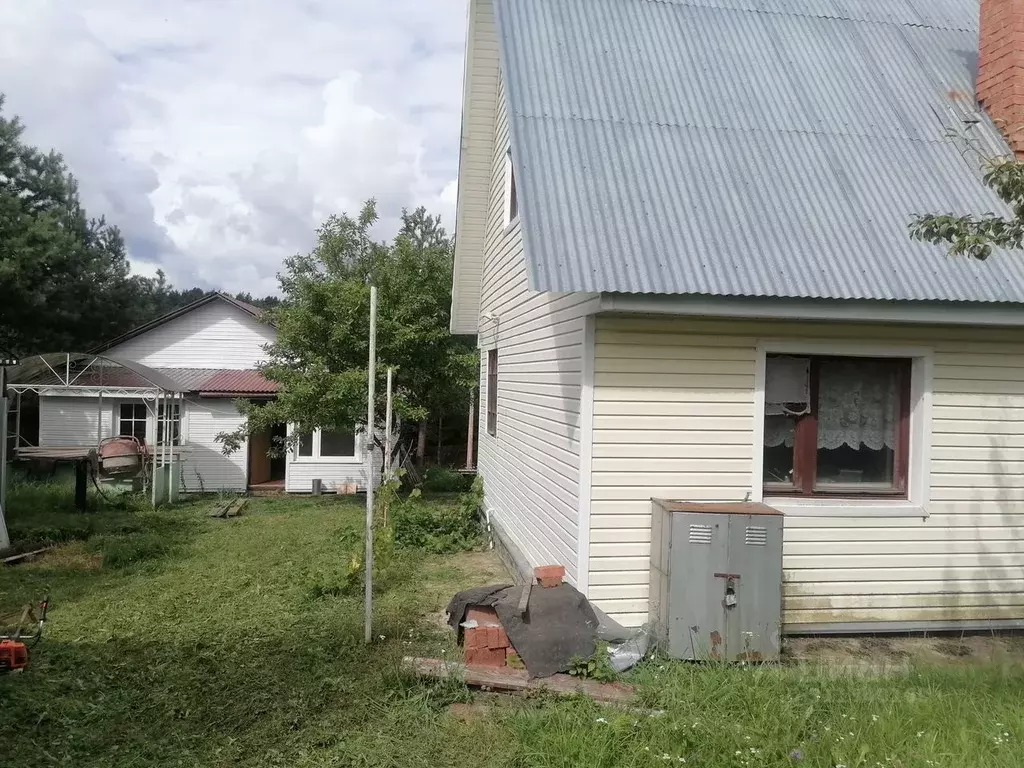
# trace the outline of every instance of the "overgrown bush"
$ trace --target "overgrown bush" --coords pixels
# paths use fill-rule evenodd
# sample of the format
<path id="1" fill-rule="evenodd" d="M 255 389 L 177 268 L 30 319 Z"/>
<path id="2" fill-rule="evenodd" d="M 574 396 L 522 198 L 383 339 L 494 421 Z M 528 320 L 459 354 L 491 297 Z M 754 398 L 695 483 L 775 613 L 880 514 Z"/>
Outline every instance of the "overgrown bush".
<path id="1" fill-rule="evenodd" d="M 478 479 L 467 493 L 463 494 L 455 503 L 430 502 L 423 499 L 419 492 L 415 491 L 406 499 L 393 507 L 391 513 L 394 529 L 395 543 L 400 546 L 438 554 L 472 550 L 482 543 L 482 531 L 477 514 L 483 497 L 482 482 Z"/>
<path id="2" fill-rule="evenodd" d="M 420 487 L 426 493 L 461 493 L 468 492 L 471 488 L 473 480 L 471 475 L 461 473 L 457 471 L 442 467 L 430 467 L 425 472 L 423 481 Z"/>
<path id="3" fill-rule="evenodd" d="M 338 537 L 339 549 L 346 554 L 330 567 L 313 570 L 306 574 L 306 592 L 309 597 L 315 599 L 327 597 L 352 596 L 362 594 L 365 582 L 365 550 L 364 529 L 346 528 Z M 387 526 L 375 526 L 373 579 L 375 585 L 382 587 L 386 585 L 394 558 L 395 546 L 393 531 Z"/>

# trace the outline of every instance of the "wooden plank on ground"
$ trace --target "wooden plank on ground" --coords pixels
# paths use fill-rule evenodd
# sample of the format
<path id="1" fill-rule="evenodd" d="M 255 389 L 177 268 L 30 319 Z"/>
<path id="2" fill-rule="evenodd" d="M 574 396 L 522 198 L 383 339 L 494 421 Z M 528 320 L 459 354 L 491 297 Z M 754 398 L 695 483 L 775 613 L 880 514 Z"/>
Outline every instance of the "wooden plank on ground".
<path id="1" fill-rule="evenodd" d="M 241 515 L 244 508 L 248 504 L 248 499 L 241 497 L 235 497 L 224 503 L 218 503 L 209 514 L 209 517 L 225 519 L 236 517 Z"/>
<path id="2" fill-rule="evenodd" d="M 0 562 L 6 564 L 13 564 L 25 560 L 31 560 L 55 547 L 57 545 L 50 545 L 45 547 L 26 552 L 20 553 L 5 557 Z"/>
<path id="3" fill-rule="evenodd" d="M 558 674 L 545 678 L 530 679 L 526 671 L 509 668 L 489 668 L 473 666 L 437 659 L 404 657 L 402 664 L 402 669 L 421 677 L 440 679 L 461 679 L 468 685 L 502 691 L 546 691 L 560 695 L 585 695 L 597 701 L 631 705 L 635 701 L 636 695 L 634 687 L 623 683 L 607 683 L 576 678 L 568 675 Z"/>

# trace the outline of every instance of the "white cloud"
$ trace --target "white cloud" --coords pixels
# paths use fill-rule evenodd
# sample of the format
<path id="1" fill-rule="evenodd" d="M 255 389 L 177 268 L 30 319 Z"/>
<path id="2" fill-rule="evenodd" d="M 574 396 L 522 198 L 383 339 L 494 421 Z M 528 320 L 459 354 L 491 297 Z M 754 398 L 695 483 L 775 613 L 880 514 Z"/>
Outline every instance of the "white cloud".
<path id="1" fill-rule="evenodd" d="M 380 235 L 391 234 L 401 207 L 425 204 L 452 228 L 454 217 L 466 0 L 391 0 L 369 3 L 364 0 L 223 0 L 147 0 L 94 0 L 87 5 L 73 0 L 0 0 L 0 69 L 8 99 L 6 111 L 23 116 L 29 141 L 62 150 L 78 177 L 90 214 L 104 213 L 125 232 L 134 263 L 162 267 L 177 285 L 200 283 L 232 290 L 271 291 L 283 257 L 309 248 L 317 224 L 329 213 L 357 210 L 363 199 L 377 197 L 382 218 Z"/>

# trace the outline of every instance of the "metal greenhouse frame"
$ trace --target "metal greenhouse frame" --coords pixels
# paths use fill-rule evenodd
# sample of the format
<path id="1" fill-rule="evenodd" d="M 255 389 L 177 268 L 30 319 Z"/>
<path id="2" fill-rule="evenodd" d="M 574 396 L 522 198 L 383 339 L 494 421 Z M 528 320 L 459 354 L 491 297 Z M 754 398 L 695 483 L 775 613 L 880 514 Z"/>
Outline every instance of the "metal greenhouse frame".
<path id="1" fill-rule="evenodd" d="M 165 374 L 138 363 L 101 354 L 85 353 L 53 353 L 26 357 L 10 370 L 5 393 L 0 391 L 0 421 L 4 438 L 0 443 L 0 550 L 7 545 L 4 518 L 8 480 L 7 461 L 8 444 L 13 440 L 14 458 L 38 458 L 80 462 L 86 462 L 103 437 L 104 422 L 103 411 L 104 398 L 141 398 L 156 420 L 163 413 L 163 435 L 171 435 L 173 405 L 177 404 L 179 414 L 183 412 L 185 390 Z M 27 445 L 21 436 L 22 396 L 30 392 L 43 396 L 54 395 L 97 398 L 97 435 L 95 444 L 52 447 Z M 156 507 L 156 471 L 166 467 L 169 483 L 172 474 L 169 468 L 174 456 L 182 453 L 182 446 L 173 444 L 173 438 L 151 446 L 150 454 L 154 471 L 148 481 L 152 502 Z M 10 406 L 7 392 L 13 393 L 13 412 Z M 14 429 L 10 431 L 10 413 L 14 414 Z"/>

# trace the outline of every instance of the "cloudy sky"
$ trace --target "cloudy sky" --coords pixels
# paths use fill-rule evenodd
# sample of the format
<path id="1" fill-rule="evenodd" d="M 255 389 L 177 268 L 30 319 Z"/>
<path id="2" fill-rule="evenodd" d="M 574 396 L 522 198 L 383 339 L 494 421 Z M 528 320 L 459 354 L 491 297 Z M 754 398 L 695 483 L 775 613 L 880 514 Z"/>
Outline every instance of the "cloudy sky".
<path id="1" fill-rule="evenodd" d="M 309 249 L 317 224 L 331 212 L 356 212 L 363 199 L 376 196 L 382 216 L 379 235 L 391 233 L 401 207 L 423 204 L 453 226 L 458 154 L 466 0 L 0 0 L 0 92 L 6 93 L 5 115 L 22 117 L 29 142 L 61 151 L 79 180 L 89 214 L 104 214 L 124 231 L 135 270 L 149 275 L 161 266 L 175 284 L 267 293 L 276 290 L 275 276 L 285 255 Z"/>

